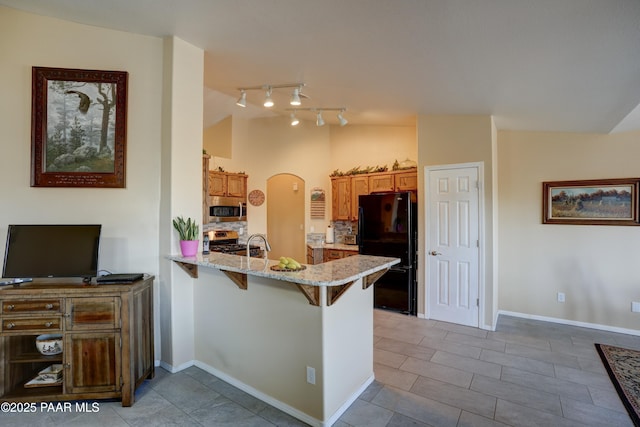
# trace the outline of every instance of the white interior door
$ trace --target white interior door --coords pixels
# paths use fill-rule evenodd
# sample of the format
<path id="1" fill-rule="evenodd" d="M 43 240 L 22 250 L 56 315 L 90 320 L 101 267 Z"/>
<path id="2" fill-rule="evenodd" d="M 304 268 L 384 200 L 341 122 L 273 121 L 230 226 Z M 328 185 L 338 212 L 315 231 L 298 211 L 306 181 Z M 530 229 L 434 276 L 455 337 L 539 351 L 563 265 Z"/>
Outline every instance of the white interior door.
<path id="1" fill-rule="evenodd" d="M 426 252 L 428 300 L 428 318 L 478 327 L 479 321 L 479 193 L 478 177 L 479 172 L 477 167 L 461 167 L 448 169 L 436 169 L 428 171 L 427 218 L 427 241 Z"/>

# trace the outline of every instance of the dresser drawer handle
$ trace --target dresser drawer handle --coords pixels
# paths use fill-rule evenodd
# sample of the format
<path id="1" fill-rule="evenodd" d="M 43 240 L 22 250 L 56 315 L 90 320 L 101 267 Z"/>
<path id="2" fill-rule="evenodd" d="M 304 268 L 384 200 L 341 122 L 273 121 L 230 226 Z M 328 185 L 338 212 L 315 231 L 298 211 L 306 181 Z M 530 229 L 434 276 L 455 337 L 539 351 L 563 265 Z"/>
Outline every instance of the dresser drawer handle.
<path id="1" fill-rule="evenodd" d="M 11 329 L 15 327 L 15 323 L 11 323 L 13 322 L 9 323 L 6 326 L 7 329 Z"/>
<path id="2" fill-rule="evenodd" d="M 53 309 L 53 304 L 49 303 L 45 305 L 45 309 L 49 310 Z"/>
<path id="3" fill-rule="evenodd" d="M 51 322 L 46 322 L 45 325 L 45 327 L 49 328 L 54 324 Z"/>
<path id="4" fill-rule="evenodd" d="M 15 306 L 16 305 L 11 304 L 6 306 L 7 310 L 14 310 Z"/>

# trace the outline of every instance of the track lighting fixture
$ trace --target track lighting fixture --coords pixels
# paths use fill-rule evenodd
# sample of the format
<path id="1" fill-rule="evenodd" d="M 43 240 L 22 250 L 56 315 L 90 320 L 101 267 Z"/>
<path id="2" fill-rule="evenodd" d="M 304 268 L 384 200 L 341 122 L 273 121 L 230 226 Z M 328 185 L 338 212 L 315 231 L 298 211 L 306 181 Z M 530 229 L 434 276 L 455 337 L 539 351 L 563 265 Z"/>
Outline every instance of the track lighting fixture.
<path id="1" fill-rule="evenodd" d="M 291 123 L 290 121 L 291 126 L 297 126 L 299 123 L 299 118 L 298 120 L 295 114 L 295 113 L 291 113 L 290 118 L 291 116 Z"/>
<path id="2" fill-rule="evenodd" d="M 342 114 L 344 110 L 342 110 L 338 113 L 337 117 L 339 121 L 340 126 L 345 126 L 348 122 L 343 116 Z"/>
<path id="3" fill-rule="evenodd" d="M 297 111 L 310 111 L 316 113 L 316 126 L 322 126 L 326 123 L 322 116 L 322 112 L 327 111 L 338 111 L 337 117 L 339 122 L 340 126 L 345 126 L 349 121 L 343 117 L 343 113 L 347 110 L 343 107 L 337 108 L 327 108 L 312 107 L 308 108 L 291 108 L 286 111 L 294 111 L 291 115 L 292 119 Z"/>
<path id="4" fill-rule="evenodd" d="M 242 89 L 240 98 L 237 100 L 236 105 L 240 106 L 241 107 L 246 107 L 246 92 L 243 90 Z"/>
<path id="5" fill-rule="evenodd" d="M 270 87 L 268 87 L 266 93 L 265 100 L 263 105 L 268 108 L 272 107 L 274 104 L 274 103 L 271 96 L 272 92 L 272 88 Z"/>
<path id="6" fill-rule="evenodd" d="M 296 87 L 293 91 L 290 102 L 290 105 L 297 106 L 301 105 L 300 93 L 301 89 L 300 87 Z"/>
<path id="7" fill-rule="evenodd" d="M 246 92 L 252 90 L 260 90 L 266 92 L 263 106 L 269 108 L 274 106 L 274 102 L 272 95 L 274 89 L 293 88 L 290 100 L 290 104 L 293 106 L 297 106 L 301 105 L 301 98 L 310 98 L 302 93 L 302 89 L 305 85 L 305 83 L 293 83 L 291 84 L 276 84 L 278 85 L 267 84 L 259 86 L 247 87 L 241 87 L 237 89 L 242 93 L 236 104 L 242 107 L 246 107 Z"/>

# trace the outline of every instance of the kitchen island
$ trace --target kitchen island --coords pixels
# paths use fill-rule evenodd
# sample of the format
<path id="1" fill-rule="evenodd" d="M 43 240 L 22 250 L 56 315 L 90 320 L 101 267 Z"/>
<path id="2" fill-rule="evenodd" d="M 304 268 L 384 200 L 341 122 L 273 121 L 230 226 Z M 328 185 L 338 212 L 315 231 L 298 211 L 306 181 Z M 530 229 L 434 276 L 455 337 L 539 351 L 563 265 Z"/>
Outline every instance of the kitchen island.
<path id="1" fill-rule="evenodd" d="M 273 406 L 311 425 L 332 425 L 357 397 L 373 380 L 373 282 L 401 260 L 394 258 L 358 255 L 317 265 L 306 265 L 304 270 L 297 272 L 283 272 L 270 270 L 278 261 L 215 253 L 191 258 L 176 256 L 169 257 L 197 280 L 194 287 L 194 304 L 195 360 L 194 364 Z"/>

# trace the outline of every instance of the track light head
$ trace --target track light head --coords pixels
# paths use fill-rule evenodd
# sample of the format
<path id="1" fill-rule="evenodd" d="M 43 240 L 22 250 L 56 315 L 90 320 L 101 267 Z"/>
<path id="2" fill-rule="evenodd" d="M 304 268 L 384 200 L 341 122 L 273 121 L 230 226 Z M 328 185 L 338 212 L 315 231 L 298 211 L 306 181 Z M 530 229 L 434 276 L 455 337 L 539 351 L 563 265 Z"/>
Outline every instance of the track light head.
<path id="1" fill-rule="evenodd" d="M 344 111 L 345 110 L 341 110 L 338 114 L 337 117 L 339 121 L 340 126 L 345 126 L 348 122 L 349 121 L 345 119 L 342 114 Z"/>
<path id="2" fill-rule="evenodd" d="M 240 106 L 241 107 L 246 107 L 246 92 L 245 90 L 241 90 L 241 95 L 239 99 L 237 100 L 236 105 Z"/>
<path id="3" fill-rule="evenodd" d="M 291 120 L 290 122 L 291 126 L 297 126 L 299 124 L 299 120 L 295 115 L 295 113 L 291 113 L 290 118 L 291 116 Z"/>
<path id="4" fill-rule="evenodd" d="M 298 106 L 301 105 L 300 93 L 301 89 L 300 87 L 296 87 L 293 91 L 290 102 L 290 105 L 294 106 Z"/>
<path id="5" fill-rule="evenodd" d="M 326 123 L 325 122 L 322 117 L 322 113 L 323 112 L 319 111 L 317 113 L 316 125 L 318 126 L 322 126 Z"/>
<path id="6" fill-rule="evenodd" d="M 268 108 L 273 107 L 274 103 L 271 96 L 272 90 L 271 86 L 270 88 L 269 86 L 266 93 L 264 104 L 263 105 Z"/>

